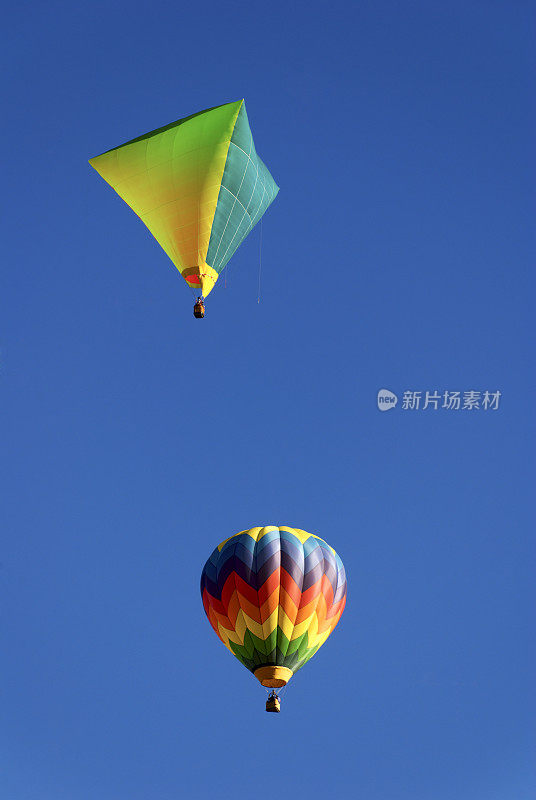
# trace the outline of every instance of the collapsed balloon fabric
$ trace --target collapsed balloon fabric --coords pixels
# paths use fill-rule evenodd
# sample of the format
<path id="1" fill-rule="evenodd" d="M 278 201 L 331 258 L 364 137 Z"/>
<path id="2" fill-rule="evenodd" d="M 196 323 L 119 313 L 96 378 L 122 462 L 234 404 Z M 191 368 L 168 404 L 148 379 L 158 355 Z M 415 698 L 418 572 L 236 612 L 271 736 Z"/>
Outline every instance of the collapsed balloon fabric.
<path id="1" fill-rule="evenodd" d="M 277 195 L 279 188 L 265 165 L 256 152 L 243 99 L 199 112 L 143 135 L 93 158 L 89 162 L 141 219 L 177 268 L 189 286 L 205 297 L 209 294 L 236 249 L 261 218 Z"/>

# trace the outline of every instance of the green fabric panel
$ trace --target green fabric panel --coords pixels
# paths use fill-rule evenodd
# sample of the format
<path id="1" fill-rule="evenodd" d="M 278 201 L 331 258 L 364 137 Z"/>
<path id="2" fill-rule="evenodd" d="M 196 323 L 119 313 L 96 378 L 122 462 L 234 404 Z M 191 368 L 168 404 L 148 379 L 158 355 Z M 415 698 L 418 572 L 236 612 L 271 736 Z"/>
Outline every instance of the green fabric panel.
<path id="1" fill-rule="evenodd" d="M 292 640 L 289 644 L 287 648 L 287 655 L 291 655 L 299 650 L 303 643 L 307 641 L 308 635 L 307 631 L 298 638 Z"/>
<path id="2" fill-rule="evenodd" d="M 245 636 L 250 636 L 254 647 L 255 651 L 265 656 L 269 651 L 264 640 L 261 639 L 256 636 L 252 632 L 248 630 Z"/>
<path id="3" fill-rule="evenodd" d="M 214 217 L 206 261 L 216 272 L 220 273 L 243 240 L 260 219 L 276 196 L 279 188 L 265 165 L 256 153 L 244 103 L 239 112 L 232 135 Z"/>
<path id="4" fill-rule="evenodd" d="M 301 668 L 318 650 L 318 646 L 313 648 L 308 648 L 308 635 L 307 631 L 299 639 L 288 641 L 279 626 L 264 643 L 247 629 L 244 638 L 244 645 L 239 645 L 231 642 L 230 646 L 235 655 L 247 669 L 253 672 L 260 666 L 273 665 L 284 666 L 295 672 Z M 276 640 L 285 643 L 283 652 L 279 646 L 274 646 Z"/>
<path id="5" fill-rule="evenodd" d="M 286 667 L 290 669 L 294 672 L 296 668 L 296 665 L 298 661 L 298 653 L 293 653 L 295 654 L 285 656 L 281 665 Z"/>
<path id="6" fill-rule="evenodd" d="M 245 661 L 252 658 L 255 651 L 254 644 L 250 632 L 246 630 L 244 637 L 244 644 L 242 645 L 233 642 L 229 642 L 230 647 L 238 658 L 245 663 Z"/>
<path id="7" fill-rule="evenodd" d="M 294 669 L 296 671 L 306 664 L 310 659 L 316 653 L 320 646 L 316 646 L 309 650 L 306 650 L 302 656 L 298 658 L 297 664 Z"/>
<path id="8" fill-rule="evenodd" d="M 232 115 L 243 100 L 239 100 L 206 109 L 173 122 L 142 135 L 126 142 L 105 152 L 101 155 L 112 152 L 126 146 L 149 139 L 161 133 L 168 131 L 194 119 L 206 115 L 211 115 L 199 120 L 191 127 L 189 134 L 192 140 L 191 143 L 195 148 L 196 139 L 202 129 L 204 135 L 209 135 L 213 134 L 216 138 L 221 132 L 221 117 L 210 113 L 219 109 L 225 109 L 225 113 Z M 184 149 L 183 145 L 180 149 Z"/>
<path id="9" fill-rule="evenodd" d="M 306 649 L 300 656 L 299 650 L 291 654 L 284 655 L 279 648 L 276 648 L 267 654 L 256 651 L 250 656 L 245 655 L 243 651 L 240 655 L 235 652 L 240 661 L 253 673 L 259 666 L 275 665 L 284 666 L 290 669 L 294 672 L 301 668 L 309 659 L 313 655 L 317 648 L 310 650 Z M 233 651 L 235 650 L 235 646 L 233 646 Z"/>
<path id="10" fill-rule="evenodd" d="M 277 629 L 274 629 L 271 633 L 263 643 L 264 653 L 269 654 L 275 650 L 277 642 Z"/>
<path id="11" fill-rule="evenodd" d="M 283 631 L 278 625 L 277 632 L 277 647 L 280 652 L 283 658 L 286 658 L 290 642 L 283 632 Z"/>
<path id="12" fill-rule="evenodd" d="M 239 100 L 187 117 L 143 135 L 90 160 L 91 164 L 143 221 L 179 270 L 195 268 L 205 261 L 230 142 L 243 101 Z"/>

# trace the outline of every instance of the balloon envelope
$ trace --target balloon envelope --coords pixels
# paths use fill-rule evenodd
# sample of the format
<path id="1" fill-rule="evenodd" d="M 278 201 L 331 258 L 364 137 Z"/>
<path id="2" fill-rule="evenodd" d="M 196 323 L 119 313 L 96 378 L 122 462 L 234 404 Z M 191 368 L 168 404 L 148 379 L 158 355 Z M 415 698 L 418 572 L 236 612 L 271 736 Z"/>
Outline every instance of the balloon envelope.
<path id="1" fill-rule="evenodd" d="M 346 602 L 346 576 L 341 559 L 325 541 L 314 535 L 295 528 L 270 526 L 253 528 L 239 533 L 219 544 L 206 563 L 201 576 L 201 591 L 205 612 L 217 635 L 233 654 L 266 686 L 280 686 L 285 684 L 295 672 L 303 666 L 326 640 L 339 621 Z"/>
<path id="2" fill-rule="evenodd" d="M 211 291 L 218 277 L 237 248 L 271 204 L 279 190 L 270 173 L 256 152 L 249 124 L 244 101 L 240 100 L 200 112 L 143 135 L 88 161 L 144 222 L 190 286 L 205 296 Z"/>

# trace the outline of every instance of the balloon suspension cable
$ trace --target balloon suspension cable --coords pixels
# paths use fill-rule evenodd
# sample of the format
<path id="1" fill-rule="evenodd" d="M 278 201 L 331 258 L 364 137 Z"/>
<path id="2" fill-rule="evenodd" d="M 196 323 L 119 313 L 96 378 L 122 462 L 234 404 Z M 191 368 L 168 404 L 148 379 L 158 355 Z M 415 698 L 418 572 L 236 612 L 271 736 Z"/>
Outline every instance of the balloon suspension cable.
<path id="1" fill-rule="evenodd" d="M 260 225 L 259 251 L 259 265 L 258 288 L 258 297 L 257 302 L 260 303 L 261 291 L 261 281 L 262 259 L 262 218 L 261 216 Z"/>
<path id="2" fill-rule="evenodd" d="M 267 697 L 274 695 L 281 700 L 285 694 L 289 684 L 285 684 L 283 687 L 273 688 L 262 686 L 265 690 Z"/>

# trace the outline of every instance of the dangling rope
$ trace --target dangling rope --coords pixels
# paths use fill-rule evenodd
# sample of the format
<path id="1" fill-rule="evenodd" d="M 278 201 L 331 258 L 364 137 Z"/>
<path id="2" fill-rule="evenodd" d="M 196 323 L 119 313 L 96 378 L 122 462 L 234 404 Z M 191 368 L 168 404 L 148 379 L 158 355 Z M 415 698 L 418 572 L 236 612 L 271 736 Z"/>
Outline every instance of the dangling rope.
<path id="1" fill-rule="evenodd" d="M 261 281 L 262 259 L 262 218 L 261 216 L 260 224 L 260 228 L 259 251 L 259 265 L 258 288 L 258 298 L 257 302 L 260 303 L 261 291 Z"/>

